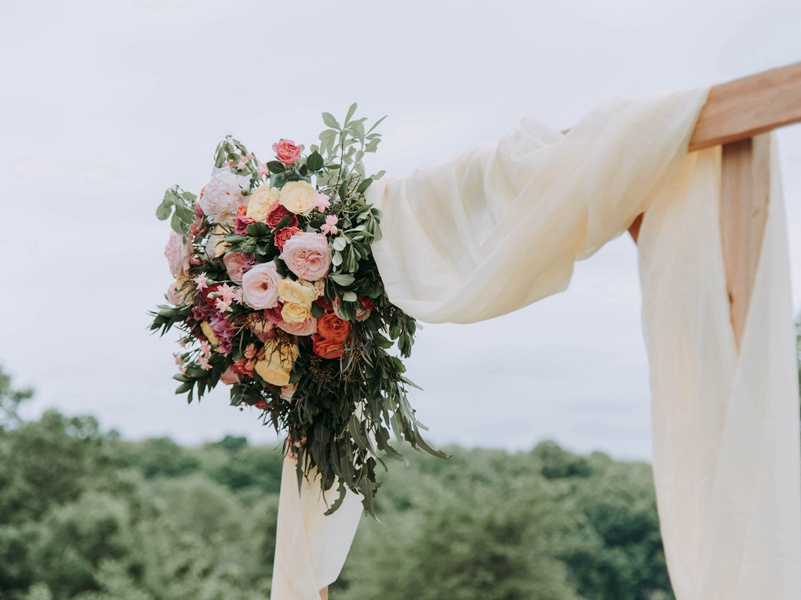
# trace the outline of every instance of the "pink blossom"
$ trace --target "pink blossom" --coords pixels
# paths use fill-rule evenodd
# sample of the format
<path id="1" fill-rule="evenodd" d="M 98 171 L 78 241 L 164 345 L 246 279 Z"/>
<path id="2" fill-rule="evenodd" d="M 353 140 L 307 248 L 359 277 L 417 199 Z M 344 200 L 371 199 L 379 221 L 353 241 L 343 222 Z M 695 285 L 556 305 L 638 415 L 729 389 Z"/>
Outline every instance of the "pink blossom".
<path id="1" fill-rule="evenodd" d="M 231 306 L 231 302 L 227 301 L 222 298 L 217 298 L 215 302 L 215 307 L 218 311 L 222 312 L 226 312 L 230 310 Z"/>
<path id="2" fill-rule="evenodd" d="M 267 167 L 266 163 L 259 163 L 257 167 L 257 176 L 261 177 L 264 176 L 269 176 L 270 172 L 268 167 Z"/>
<path id="3" fill-rule="evenodd" d="M 234 287 L 230 286 L 227 284 L 223 284 L 218 287 L 217 292 L 225 301 L 229 303 L 233 300 L 234 296 Z"/>
<path id="4" fill-rule="evenodd" d="M 184 241 L 183 236 L 173 231 L 171 231 L 169 240 L 165 248 L 164 253 L 168 261 L 170 271 L 175 278 L 189 270 L 189 259 L 191 252 L 191 245 Z"/>
<path id="5" fill-rule="evenodd" d="M 201 349 L 202 352 L 205 357 L 210 357 L 211 353 L 211 347 L 207 340 L 200 340 L 199 342 Z"/>
<path id="6" fill-rule="evenodd" d="M 203 370 L 210 370 L 211 366 L 208 360 L 205 356 L 198 356 L 198 361 L 200 365 Z"/>
<path id="7" fill-rule="evenodd" d="M 287 165 L 294 164 L 300 156 L 302 150 L 302 146 L 295 144 L 293 140 L 282 139 L 278 142 L 273 144 L 273 149 L 279 161 Z"/>
<path id="8" fill-rule="evenodd" d="M 277 327 L 292 335 L 301 336 L 308 336 L 317 332 L 317 320 L 313 317 L 309 317 L 305 321 L 298 323 L 289 323 L 282 321 L 276 324 Z"/>
<path id="9" fill-rule="evenodd" d="M 335 235 L 340 232 L 336 226 L 338 222 L 338 217 L 333 215 L 327 215 L 325 223 L 321 227 L 321 231 L 326 234 Z"/>
<path id="10" fill-rule="evenodd" d="M 202 291 L 208 288 L 207 277 L 205 272 L 201 272 L 197 277 L 193 279 L 198 288 L 198 290 Z"/>
<path id="11" fill-rule="evenodd" d="M 274 262 L 257 264 L 244 274 L 242 280 L 242 288 L 243 300 L 245 304 L 252 308 L 259 309 L 266 309 L 275 307 L 278 303 L 278 296 L 277 283 L 281 278 L 276 269 Z"/>
<path id="12" fill-rule="evenodd" d="M 241 284 L 243 275 L 256 263 L 253 255 L 249 254 L 234 252 L 228 252 L 223 257 L 223 262 L 231 281 L 237 284 Z"/>
<path id="13" fill-rule="evenodd" d="M 252 154 L 248 153 L 240 158 L 236 166 L 240 170 L 244 169 L 247 165 L 248 161 L 252 158 Z"/>
<path id="14" fill-rule="evenodd" d="M 330 197 L 326 194 L 322 193 L 318 193 L 314 198 L 314 205 L 315 209 L 319 212 L 323 212 L 329 208 L 331 204 L 330 201 Z"/>
<path id="15" fill-rule="evenodd" d="M 331 265 L 331 254 L 326 235 L 309 232 L 302 232 L 294 235 L 286 241 L 280 257 L 294 274 L 300 278 L 309 281 L 316 281 L 324 277 L 328 272 Z"/>

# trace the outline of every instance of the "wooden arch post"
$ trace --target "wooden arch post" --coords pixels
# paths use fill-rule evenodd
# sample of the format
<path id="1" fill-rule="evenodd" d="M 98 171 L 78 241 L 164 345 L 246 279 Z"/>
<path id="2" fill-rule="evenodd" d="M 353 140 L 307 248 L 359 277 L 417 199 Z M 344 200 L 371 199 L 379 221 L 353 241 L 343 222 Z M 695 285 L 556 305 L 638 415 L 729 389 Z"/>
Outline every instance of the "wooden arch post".
<path id="1" fill-rule="evenodd" d="M 739 349 L 741 342 L 759 260 L 767 217 L 770 191 L 771 148 L 769 132 L 781 126 L 801 121 L 801 62 L 712 87 L 698 119 L 688 150 L 695 151 L 718 145 L 722 145 L 721 186 L 721 232 L 733 331 Z M 628 230 L 636 243 L 642 219 L 640 214 Z"/>

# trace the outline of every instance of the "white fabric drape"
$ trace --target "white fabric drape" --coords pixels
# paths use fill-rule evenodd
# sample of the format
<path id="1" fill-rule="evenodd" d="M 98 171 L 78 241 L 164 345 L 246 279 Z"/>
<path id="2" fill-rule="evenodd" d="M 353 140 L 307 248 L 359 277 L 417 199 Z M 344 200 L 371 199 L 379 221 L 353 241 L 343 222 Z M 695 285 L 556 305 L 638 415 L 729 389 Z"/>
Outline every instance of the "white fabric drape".
<path id="1" fill-rule="evenodd" d="M 382 179 L 368 190 L 368 200 L 384 210 L 383 239 L 372 248 L 391 301 L 423 321 L 467 323 L 504 314 L 567 288 L 575 261 L 588 257 L 605 243 L 624 232 L 638 213 L 646 214 L 639 238 L 644 323 L 651 373 L 655 481 L 661 525 L 671 581 L 679 600 L 794 599 L 801 598 L 801 483 L 799 479 L 799 418 L 788 260 L 777 163 L 774 158 L 772 199 L 764 244 L 741 350 L 738 355 L 730 323 L 719 223 L 720 147 L 690 154 L 685 150 L 708 89 L 657 92 L 643 97 L 609 102 L 588 115 L 567 136 L 530 119 L 500 142 L 482 145 L 452 161 L 420 169 L 405 179 Z"/>
<path id="2" fill-rule="evenodd" d="M 363 511 L 361 501 L 357 495 L 349 492 L 340 508 L 329 516 L 323 516 L 337 496 L 336 488 L 324 496 L 317 480 L 304 478 L 299 491 L 296 473 L 296 461 L 285 456 L 283 465 L 277 522 L 276 547 L 271 593 L 271 600 L 320 600 L 320 591 L 336 580 L 343 566 Z"/>
<path id="3" fill-rule="evenodd" d="M 372 247 L 391 301 L 421 321 L 469 323 L 502 315 L 567 288 L 575 261 L 589 257 L 605 243 L 624 232 L 638 214 L 647 213 L 639 237 L 644 327 L 651 369 L 655 485 L 664 544 L 672 583 L 679 600 L 780 600 L 801 598 L 801 485 L 799 473 L 799 416 L 787 253 L 777 163 L 773 169 L 774 185 L 765 240 L 741 350 L 738 355 L 730 324 L 718 219 L 720 148 L 687 154 L 687 144 L 708 89 L 657 92 L 643 97 L 608 102 L 588 115 L 566 136 L 530 118 L 500 142 L 482 145 L 451 161 L 427 167 L 403 179 L 383 178 L 368 189 L 368 201 L 383 209 L 383 239 Z M 313 493 L 298 497 L 293 465 L 288 466 L 282 483 L 273 600 L 317 600 L 316 591 L 337 577 L 358 521 L 357 499 L 349 497 L 347 511 L 323 518 L 325 503 Z"/>

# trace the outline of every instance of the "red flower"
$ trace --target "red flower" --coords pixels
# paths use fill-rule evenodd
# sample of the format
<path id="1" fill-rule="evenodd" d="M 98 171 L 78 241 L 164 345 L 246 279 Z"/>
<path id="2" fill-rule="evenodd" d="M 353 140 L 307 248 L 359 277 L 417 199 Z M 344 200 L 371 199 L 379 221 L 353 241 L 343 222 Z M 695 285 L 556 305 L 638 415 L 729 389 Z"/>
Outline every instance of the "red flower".
<path id="1" fill-rule="evenodd" d="M 270 227 L 275 228 L 284 216 L 292 214 L 291 218 L 288 224 L 289 227 L 296 227 L 298 223 L 297 217 L 289 211 L 282 205 L 277 202 L 275 202 L 268 210 L 266 221 Z"/>
<path id="2" fill-rule="evenodd" d="M 333 311 L 333 305 L 325 296 L 321 296 L 316 300 L 316 304 L 325 310 L 329 312 Z"/>
<path id="3" fill-rule="evenodd" d="M 332 342 L 342 343 L 346 340 L 350 333 L 351 326 L 349 322 L 342 319 L 332 313 L 326 313 L 319 318 L 317 322 L 318 331 L 319 335 Z"/>
<path id="4" fill-rule="evenodd" d="M 275 231 L 274 238 L 274 242 L 276 247 L 281 251 L 283 251 L 283 247 L 287 240 L 297 233 L 301 232 L 300 228 L 294 227 L 285 227 Z"/>
<path id="5" fill-rule="evenodd" d="M 359 299 L 362 305 L 365 309 L 369 311 L 374 309 L 375 308 L 375 304 L 372 299 L 365 297 L 359 297 Z"/>
<path id="6" fill-rule="evenodd" d="M 314 334 L 312 337 L 313 343 L 313 352 L 324 359 L 333 359 L 341 357 L 344 351 L 344 342 L 331 340 L 325 338 L 318 334 Z"/>

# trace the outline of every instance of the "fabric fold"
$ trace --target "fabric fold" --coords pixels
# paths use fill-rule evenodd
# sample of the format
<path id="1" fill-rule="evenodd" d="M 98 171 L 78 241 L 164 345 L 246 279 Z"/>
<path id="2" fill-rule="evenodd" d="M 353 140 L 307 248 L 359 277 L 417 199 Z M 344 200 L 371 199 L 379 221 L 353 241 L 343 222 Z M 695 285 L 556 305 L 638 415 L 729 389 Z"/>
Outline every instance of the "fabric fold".
<path id="1" fill-rule="evenodd" d="M 593 111 L 565 136 L 530 118 L 497 144 L 484 144 L 452 160 L 420 169 L 407 178 L 378 180 L 367 192 L 367 200 L 383 210 L 383 239 L 372 246 L 390 300 L 421 321 L 467 323 L 500 316 L 567 288 L 575 261 L 589 256 L 627 229 L 638 213 L 646 213 L 639 238 L 644 330 L 650 363 L 655 484 L 664 546 L 672 583 L 678 600 L 795 599 L 801 597 L 801 480 L 799 469 L 799 414 L 787 247 L 778 165 L 774 153 L 770 213 L 741 349 L 738 353 L 731 327 L 720 233 L 720 147 L 688 154 L 686 148 L 709 88 L 651 93 L 643 97 L 611 101 Z"/>

